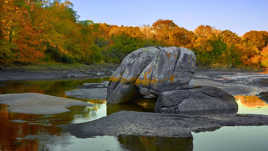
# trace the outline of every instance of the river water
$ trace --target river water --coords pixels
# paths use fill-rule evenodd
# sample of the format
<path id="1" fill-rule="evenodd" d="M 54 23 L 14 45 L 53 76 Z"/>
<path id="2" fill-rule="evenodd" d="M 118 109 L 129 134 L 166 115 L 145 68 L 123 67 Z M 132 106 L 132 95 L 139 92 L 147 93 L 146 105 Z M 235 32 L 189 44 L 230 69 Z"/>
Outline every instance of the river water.
<path id="1" fill-rule="evenodd" d="M 105 100 L 82 100 L 93 104 L 93 106 L 87 107 L 72 107 L 69 112 L 51 115 L 42 115 L 22 114 L 10 112 L 7 105 L 0 105 L 0 151 L 230 151 L 232 150 L 237 151 L 268 150 L 268 145 L 267 141 L 268 137 L 268 126 L 248 127 L 244 126 L 236 127 L 223 127 L 213 131 L 207 132 L 193 133 L 193 138 L 165 138 L 155 137 L 133 136 L 121 136 L 117 137 L 109 136 L 101 136 L 90 138 L 77 138 L 62 130 L 57 126 L 72 123 L 81 123 L 94 120 L 108 115 L 114 112 L 122 110 L 151 111 L 151 105 L 145 104 L 140 106 L 134 105 L 121 105 L 107 106 Z M 84 80 L 30 81 L 10 81 L 0 83 L 0 94 L 12 93 L 34 92 L 47 94 L 55 96 L 66 97 L 65 91 L 73 89 L 86 82 L 101 82 L 107 79 L 90 79 Z M 239 106 L 239 113 L 244 114 L 250 113 L 255 114 L 268 114 L 268 104 L 256 96 L 237 95 L 236 100 Z"/>

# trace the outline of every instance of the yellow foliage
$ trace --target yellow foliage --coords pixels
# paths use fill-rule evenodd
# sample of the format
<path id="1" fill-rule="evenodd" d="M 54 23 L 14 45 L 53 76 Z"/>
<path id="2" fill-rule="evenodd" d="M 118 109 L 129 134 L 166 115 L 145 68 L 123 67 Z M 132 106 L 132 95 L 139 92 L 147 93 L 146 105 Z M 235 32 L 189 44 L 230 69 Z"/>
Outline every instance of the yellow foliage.
<path id="1" fill-rule="evenodd" d="M 264 57 L 263 59 L 262 57 L 261 64 L 262 66 L 266 68 L 268 68 L 268 57 Z"/>
<path id="2" fill-rule="evenodd" d="M 256 55 L 256 56 L 251 57 L 250 60 L 250 64 L 259 64 L 261 60 L 261 56 Z"/>
<path id="3" fill-rule="evenodd" d="M 264 57 L 268 57 L 268 45 L 266 47 L 265 46 L 261 52 L 261 55 Z"/>

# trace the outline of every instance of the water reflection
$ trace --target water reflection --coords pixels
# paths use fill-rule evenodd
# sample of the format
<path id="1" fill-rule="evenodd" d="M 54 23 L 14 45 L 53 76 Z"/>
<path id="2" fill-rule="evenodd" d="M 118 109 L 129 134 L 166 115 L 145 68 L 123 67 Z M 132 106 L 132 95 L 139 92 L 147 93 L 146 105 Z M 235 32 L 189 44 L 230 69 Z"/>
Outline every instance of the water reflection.
<path id="1" fill-rule="evenodd" d="M 40 150 L 41 145 L 40 144 L 40 139 L 25 140 L 22 138 L 29 136 L 41 136 L 45 134 L 47 136 L 63 136 L 60 128 L 56 126 L 63 124 L 71 123 L 79 118 L 85 120 L 79 121 L 83 122 L 87 119 L 94 118 L 98 118 L 93 115 L 87 113 L 92 113 L 88 107 L 72 107 L 71 112 L 67 112 L 59 114 L 51 115 L 42 115 L 22 114 L 14 113 L 8 111 L 8 105 L 0 105 L 0 150 L 3 151 L 33 151 Z"/>
<path id="2" fill-rule="evenodd" d="M 9 112 L 7 105 L 0 105 L 0 151 L 63 151 L 72 151 L 76 150 L 83 151 L 93 150 L 102 151 L 158 151 L 166 150 L 171 151 L 175 150 L 182 151 L 190 151 L 194 150 L 199 151 L 230 150 L 234 150 L 238 148 L 245 150 L 254 150 L 252 145 L 258 145 L 261 150 L 267 147 L 265 136 L 268 134 L 267 127 L 244 127 L 240 129 L 240 127 L 234 127 L 222 128 L 213 132 L 194 134 L 194 139 L 185 139 L 152 137 L 136 136 L 121 136 L 117 137 L 107 136 L 98 136 L 98 137 L 82 139 L 74 137 L 58 128 L 59 125 L 73 123 L 81 123 L 97 119 L 105 116 L 109 114 L 123 110 L 146 111 L 153 111 L 154 101 L 150 100 L 141 100 L 135 105 L 126 104 L 122 105 L 110 105 L 106 106 L 106 100 L 84 100 L 95 104 L 91 107 L 72 107 L 69 112 L 52 115 L 41 115 L 21 114 Z M 57 96 L 65 97 L 65 91 L 76 88 L 86 82 L 101 82 L 107 79 L 91 79 L 89 80 L 68 80 L 46 81 L 16 81 L 0 83 L 0 93 L 10 93 L 37 92 Z M 267 103 L 255 96 L 235 96 L 239 106 L 239 113 L 268 114 L 268 107 Z M 224 149 L 227 145 L 228 149 Z M 243 143 L 239 143 L 241 140 Z"/>
<path id="3" fill-rule="evenodd" d="M 60 131 L 59 129 L 54 126 L 45 126 L 34 124 L 30 124 L 27 122 L 21 121 L 23 122 L 13 122 L 12 119 L 17 119 L 15 115 L 8 112 L 7 106 L 1 105 L 0 108 L 0 122 L 1 120 L 0 129 L 0 150 L 3 151 L 13 151 L 17 150 L 20 151 L 37 150 L 38 148 L 38 142 L 37 140 L 25 141 L 22 142 L 17 140 L 17 138 L 22 138 L 28 135 L 33 134 L 37 134 L 41 132 L 45 132 L 49 134 L 55 135 L 59 135 Z M 27 118 L 32 118 L 31 115 L 20 115 L 20 117 Z"/>
<path id="4" fill-rule="evenodd" d="M 218 130 L 211 132 L 193 133 L 193 134 L 194 140 L 193 138 L 194 151 L 263 151 L 267 150 L 268 146 L 267 142 L 268 130 L 268 126 L 238 126 L 236 127 L 223 127 Z"/>
<path id="5" fill-rule="evenodd" d="M 268 103 L 256 96 L 235 96 L 237 102 L 239 107 L 238 113 L 245 114 L 264 114 L 268 115 Z"/>
<path id="6" fill-rule="evenodd" d="M 260 99 L 259 97 L 255 96 L 236 96 L 235 98 L 242 104 L 247 107 L 250 108 L 263 107 L 267 107 L 268 105 L 265 101 Z"/>
<path id="7" fill-rule="evenodd" d="M 50 80 L 30 81 L 7 81 L 0 85 L 0 94 L 9 93 L 18 93 L 33 92 L 46 94 L 56 96 L 65 97 L 65 91 L 69 90 L 74 89 L 83 84 L 83 83 L 92 82 L 102 82 L 106 80 L 108 80 L 104 78 L 100 78 L 102 79 L 96 79 L 76 80 Z"/>
<path id="8" fill-rule="evenodd" d="M 171 138 L 155 137 L 135 136 L 119 136 L 118 139 L 122 147 L 127 149 L 130 151 L 192 151 L 193 149 L 193 142 L 192 138 Z"/>

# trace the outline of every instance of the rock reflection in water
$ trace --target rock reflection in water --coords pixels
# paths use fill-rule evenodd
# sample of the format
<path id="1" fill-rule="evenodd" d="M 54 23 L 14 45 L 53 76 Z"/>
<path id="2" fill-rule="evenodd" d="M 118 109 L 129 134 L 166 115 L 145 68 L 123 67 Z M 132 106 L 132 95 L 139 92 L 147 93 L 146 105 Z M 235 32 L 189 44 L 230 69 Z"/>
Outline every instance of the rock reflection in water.
<path id="1" fill-rule="evenodd" d="M 119 136 L 118 139 L 122 147 L 130 151 L 192 151 L 193 149 L 193 139 L 191 138 L 173 138 L 155 137 L 135 136 Z"/>
<path id="2" fill-rule="evenodd" d="M 32 92 L 45 94 L 62 97 L 65 97 L 65 91 L 77 88 L 77 87 L 82 85 L 83 83 L 90 82 L 102 82 L 105 80 L 107 80 L 107 78 L 103 78 L 99 79 L 95 79 L 77 80 L 49 80 L 29 81 L 7 81 L 2 84 L 4 85 L 0 85 L 0 94 L 11 93 L 19 93 Z"/>
<path id="3" fill-rule="evenodd" d="M 113 113 L 125 110 L 130 111 L 147 112 L 154 112 L 154 106 L 155 102 L 154 100 L 146 99 L 140 99 L 139 101 L 138 99 L 136 103 L 117 104 L 108 104 L 107 107 L 107 114 L 109 115 Z"/>

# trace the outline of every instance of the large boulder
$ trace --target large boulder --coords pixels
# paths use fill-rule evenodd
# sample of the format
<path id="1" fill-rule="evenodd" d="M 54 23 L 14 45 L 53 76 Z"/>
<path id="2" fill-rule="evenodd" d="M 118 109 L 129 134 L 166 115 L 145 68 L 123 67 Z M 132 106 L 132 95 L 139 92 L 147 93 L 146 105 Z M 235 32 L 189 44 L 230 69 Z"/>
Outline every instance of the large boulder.
<path id="1" fill-rule="evenodd" d="M 170 91 L 165 91 L 161 93 L 157 100 L 155 107 L 155 111 L 161 113 L 182 113 L 193 114 L 220 113 L 237 113 L 238 109 L 238 106 L 233 96 L 218 88 L 206 86 L 199 86 L 201 87 L 196 87 L 185 89 L 176 90 Z"/>
<path id="2" fill-rule="evenodd" d="M 136 100 L 140 97 L 147 98 L 155 98 L 157 99 L 155 107 L 155 111 L 161 113 L 203 113 L 236 113 L 238 110 L 238 106 L 233 96 L 218 88 L 207 86 L 201 86 L 189 82 L 192 80 L 195 69 L 195 64 L 196 58 L 193 52 L 185 48 L 171 47 L 149 47 L 145 48 L 142 48 L 135 51 L 126 56 L 120 65 L 113 74 L 107 92 L 107 101 L 111 104 L 116 104 Z"/>
<path id="3" fill-rule="evenodd" d="M 155 57 L 146 67 L 140 74 L 138 78 L 135 83 L 139 88 L 146 88 L 150 91 L 160 92 L 183 88 L 183 87 L 187 87 L 189 83 L 193 76 L 193 74 L 195 70 L 195 60 L 196 60 L 195 56 L 193 52 L 185 48 L 169 47 L 163 47 L 165 48 L 160 48 L 160 50 Z M 147 94 L 142 94 L 145 95 Z"/>
<path id="4" fill-rule="evenodd" d="M 111 82 L 108 87 L 107 101 L 112 104 L 116 103 L 120 103 L 127 102 L 134 99 L 140 96 L 152 98 L 157 97 L 159 92 L 166 91 L 183 88 L 187 86 L 192 78 L 195 68 L 195 62 L 196 58 L 193 52 L 185 48 L 171 47 L 148 47 L 139 49 L 131 53 L 125 57 L 120 65 L 113 74 L 111 78 Z"/>

